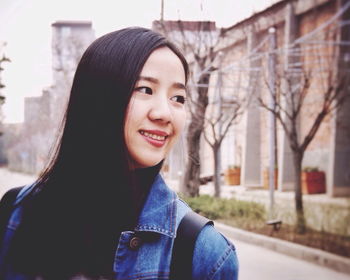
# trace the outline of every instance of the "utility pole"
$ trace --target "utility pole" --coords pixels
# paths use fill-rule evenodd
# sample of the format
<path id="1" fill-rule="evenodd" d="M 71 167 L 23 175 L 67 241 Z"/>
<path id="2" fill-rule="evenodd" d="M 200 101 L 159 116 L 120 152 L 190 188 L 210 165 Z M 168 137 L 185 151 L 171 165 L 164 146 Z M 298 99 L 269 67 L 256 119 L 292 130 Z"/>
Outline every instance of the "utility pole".
<path id="1" fill-rule="evenodd" d="M 269 112 L 269 174 L 269 185 L 270 207 L 270 214 L 269 212 L 270 219 L 274 219 L 274 201 L 275 179 L 276 155 L 276 121 L 275 114 L 272 112 L 275 111 L 276 85 L 275 87 L 276 79 L 275 73 L 276 69 L 276 60 L 275 56 L 276 46 L 276 30 L 274 26 L 268 29 L 269 35 L 269 45 L 268 64 L 269 80 L 268 82 L 270 94 L 269 95 L 269 105 L 271 112 Z"/>
<path id="2" fill-rule="evenodd" d="M 164 0 L 161 0 L 161 11 L 160 20 L 162 24 L 164 20 Z"/>

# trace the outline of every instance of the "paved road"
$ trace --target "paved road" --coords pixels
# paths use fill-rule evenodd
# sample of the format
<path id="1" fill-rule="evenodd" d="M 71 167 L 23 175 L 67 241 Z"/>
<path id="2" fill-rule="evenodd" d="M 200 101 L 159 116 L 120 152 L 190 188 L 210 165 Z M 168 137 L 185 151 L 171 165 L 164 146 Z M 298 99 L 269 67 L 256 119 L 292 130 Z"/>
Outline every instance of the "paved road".
<path id="1" fill-rule="evenodd" d="M 239 241 L 231 241 L 235 244 L 240 264 L 239 280 L 299 280 L 350 280 L 350 275 L 337 272 L 330 269 L 291 257 L 260 247 Z"/>

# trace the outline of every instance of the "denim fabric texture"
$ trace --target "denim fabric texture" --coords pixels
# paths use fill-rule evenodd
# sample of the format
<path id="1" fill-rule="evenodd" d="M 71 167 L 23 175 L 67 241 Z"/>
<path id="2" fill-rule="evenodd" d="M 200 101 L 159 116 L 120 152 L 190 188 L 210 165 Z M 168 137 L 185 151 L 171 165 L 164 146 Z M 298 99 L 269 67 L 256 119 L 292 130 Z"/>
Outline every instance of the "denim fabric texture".
<path id="1" fill-rule="evenodd" d="M 185 202 L 178 198 L 175 192 L 168 188 L 160 175 L 157 175 L 140 215 L 138 224 L 133 231 L 122 232 L 118 244 L 116 244 L 116 251 L 114 265 L 114 270 L 116 274 L 116 279 L 126 280 L 151 279 L 169 279 L 172 250 L 177 228 L 181 220 L 188 211 L 192 211 Z M 238 261 L 234 245 L 232 244 L 211 225 L 206 225 L 200 233 L 196 242 L 194 251 L 192 275 L 194 280 L 205 279 L 213 279 L 217 280 L 232 279 L 238 279 Z M 5 272 L 5 280 L 32 280 L 32 278 L 16 273 L 11 267 L 11 263 L 6 263 L 5 256 L 13 235 L 21 220 L 21 199 L 31 190 L 32 186 L 28 185 L 19 194 L 16 201 L 16 207 L 11 216 L 1 249 L 0 256 L 0 269 Z"/>

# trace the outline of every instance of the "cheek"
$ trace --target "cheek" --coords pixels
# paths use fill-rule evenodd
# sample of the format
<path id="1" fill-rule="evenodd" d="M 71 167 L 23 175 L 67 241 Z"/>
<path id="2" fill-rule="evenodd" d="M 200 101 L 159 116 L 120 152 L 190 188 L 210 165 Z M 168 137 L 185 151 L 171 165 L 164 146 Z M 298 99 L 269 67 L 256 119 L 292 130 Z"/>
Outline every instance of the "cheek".
<path id="1" fill-rule="evenodd" d="M 185 126 L 187 115 L 185 110 L 177 112 L 175 123 L 177 134 L 181 134 Z"/>

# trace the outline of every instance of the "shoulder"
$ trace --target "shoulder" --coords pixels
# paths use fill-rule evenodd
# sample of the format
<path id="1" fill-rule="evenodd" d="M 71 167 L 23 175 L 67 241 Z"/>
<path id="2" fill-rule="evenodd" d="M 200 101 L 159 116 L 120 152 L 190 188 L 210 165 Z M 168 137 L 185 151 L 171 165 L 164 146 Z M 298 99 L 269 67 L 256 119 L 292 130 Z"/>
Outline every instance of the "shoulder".
<path id="1" fill-rule="evenodd" d="M 11 198 L 4 203 L 2 204 L 7 204 L 2 206 L 2 207 L 6 207 L 7 214 L 6 212 L 7 227 L 11 229 L 16 229 L 20 223 L 21 222 L 22 212 L 22 202 L 26 196 L 30 193 L 33 188 L 34 184 L 29 184 L 31 185 L 26 185 L 24 186 L 11 189 L 4 195 L 3 199 L 6 199 L 5 196 L 11 196 Z"/>
<path id="2" fill-rule="evenodd" d="M 195 245 L 193 261 L 193 273 L 194 279 L 238 279 L 238 261 L 234 245 L 225 237 L 215 229 L 213 225 L 208 225 L 203 228 L 198 237 Z"/>
<path id="3" fill-rule="evenodd" d="M 213 279 L 217 280 L 228 279 L 238 279 L 238 261 L 235 247 L 228 239 L 215 229 L 215 227 L 211 225 L 206 225 L 201 231 L 196 241 L 195 245 L 193 261 L 193 279 Z M 182 199 L 178 199 L 177 207 L 178 217 L 179 222 L 187 212 L 192 210 Z"/>
<path id="4" fill-rule="evenodd" d="M 193 210 L 188 206 L 188 204 L 187 203 L 177 196 L 177 193 L 176 196 L 176 203 L 177 211 L 176 227 L 177 229 L 182 219 L 187 213 L 188 212 Z"/>

